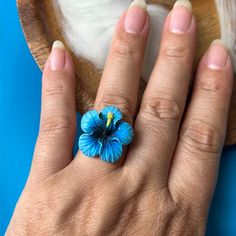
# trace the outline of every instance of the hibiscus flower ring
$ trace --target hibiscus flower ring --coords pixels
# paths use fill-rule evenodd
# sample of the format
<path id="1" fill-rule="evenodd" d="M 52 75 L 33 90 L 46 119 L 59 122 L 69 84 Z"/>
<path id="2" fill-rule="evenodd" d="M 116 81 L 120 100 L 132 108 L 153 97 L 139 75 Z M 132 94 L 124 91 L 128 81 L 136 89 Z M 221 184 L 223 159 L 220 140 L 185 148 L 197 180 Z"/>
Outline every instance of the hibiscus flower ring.
<path id="1" fill-rule="evenodd" d="M 115 163 L 121 158 L 123 150 L 123 146 L 129 145 L 133 140 L 134 134 L 133 127 L 129 123 L 122 121 L 122 113 L 117 107 L 113 106 L 107 106 L 99 113 L 95 110 L 91 110 L 84 114 L 81 121 L 81 127 L 84 132 L 79 139 L 79 148 L 81 152 L 85 155 L 89 157 L 94 157 L 99 156 L 101 160 L 111 163 Z"/>

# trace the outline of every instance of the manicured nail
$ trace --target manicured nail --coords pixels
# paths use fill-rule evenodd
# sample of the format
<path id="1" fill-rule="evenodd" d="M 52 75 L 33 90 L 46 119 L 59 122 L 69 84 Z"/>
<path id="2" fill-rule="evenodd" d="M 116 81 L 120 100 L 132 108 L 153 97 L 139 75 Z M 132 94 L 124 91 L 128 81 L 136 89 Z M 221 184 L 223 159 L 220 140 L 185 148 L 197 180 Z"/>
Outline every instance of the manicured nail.
<path id="1" fill-rule="evenodd" d="M 62 70 L 64 68 L 65 62 L 65 48 L 64 44 L 60 41 L 55 41 L 53 44 L 50 58 L 50 62 L 51 70 L 54 71 Z"/>
<path id="2" fill-rule="evenodd" d="M 173 9 L 171 13 L 170 24 L 170 28 L 171 32 L 179 34 L 182 34 L 187 32 L 191 25 L 192 19 L 192 6 L 190 1 L 188 0 L 178 0 L 174 5 Z"/>
<path id="3" fill-rule="evenodd" d="M 126 32 L 133 34 L 137 34 L 141 32 L 142 32 L 143 28 L 145 24 L 147 13 L 146 9 L 147 9 L 146 3 L 145 0 L 134 0 L 127 11 L 124 23 L 124 27 Z"/>
<path id="4" fill-rule="evenodd" d="M 214 40 L 211 45 L 207 54 L 207 63 L 209 68 L 214 70 L 218 70 L 223 69 L 226 65 L 229 54 L 229 53 L 226 47 L 222 41 L 218 39 L 219 40 Z"/>

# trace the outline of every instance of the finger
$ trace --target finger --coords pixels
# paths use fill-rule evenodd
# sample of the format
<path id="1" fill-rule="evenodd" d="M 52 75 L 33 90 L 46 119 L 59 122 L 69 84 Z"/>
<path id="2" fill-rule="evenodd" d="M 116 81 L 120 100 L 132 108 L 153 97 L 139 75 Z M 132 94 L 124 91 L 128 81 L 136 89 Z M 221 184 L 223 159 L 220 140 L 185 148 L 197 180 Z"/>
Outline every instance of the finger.
<path id="1" fill-rule="evenodd" d="M 208 205 L 215 186 L 217 171 L 225 136 L 227 120 L 232 88 L 233 77 L 232 72 L 232 66 L 228 52 L 219 41 L 215 41 L 203 58 L 200 64 L 198 71 L 193 94 L 181 131 L 180 136 L 170 174 L 169 185 L 172 192 L 178 192 L 178 202 L 187 198 L 182 195 L 187 195 L 188 199 L 199 205 L 206 207 L 202 207 L 208 211 Z"/>
<path id="2" fill-rule="evenodd" d="M 75 97 L 75 81 L 73 64 L 69 54 L 65 49 L 63 44 L 59 41 L 56 41 L 53 45 L 52 51 L 44 69 L 42 83 L 42 101 L 41 116 L 40 129 L 36 145 L 32 169 L 32 174 L 39 176 L 47 176 L 60 170 L 66 166 L 72 159 L 72 150 L 74 141 L 76 122 Z"/>
<path id="3" fill-rule="evenodd" d="M 133 3 L 125 14 L 121 18 L 118 23 L 106 64 L 97 95 L 95 103 L 95 110 L 100 111 L 105 107 L 111 105 L 119 108 L 123 115 L 123 120 L 129 123 L 133 123 L 133 118 L 136 107 L 139 84 L 146 43 L 148 34 L 149 22 L 149 18 L 146 10 L 146 6 L 144 0 L 135 0 Z M 98 159 L 97 160 L 84 158 L 86 156 L 79 153 L 80 157 L 78 161 L 82 165 L 88 166 L 92 168 L 99 166 L 107 171 L 112 170 L 121 164 L 121 161 L 115 165 L 113 164 L 108 164 Z"/>
<path id="4" fill-rule="evenodd" d="M 195 20 L 192 14 L 190 1 L 177 1 L 172 11 L 167 18 L 164 26 L 159 54 L 156 64 L 145 92 L 139 113 L 135 123 L 135 134 L 137 138 L 132 146 L 131 150 L 127 159 L 127 165 L 136 170 L 146 168 L 147 172 L 161 175 L 167 181 L 167 176 L 178 133 L 180 121 L 184 110 L 192 68 L 195 44 Z"/>

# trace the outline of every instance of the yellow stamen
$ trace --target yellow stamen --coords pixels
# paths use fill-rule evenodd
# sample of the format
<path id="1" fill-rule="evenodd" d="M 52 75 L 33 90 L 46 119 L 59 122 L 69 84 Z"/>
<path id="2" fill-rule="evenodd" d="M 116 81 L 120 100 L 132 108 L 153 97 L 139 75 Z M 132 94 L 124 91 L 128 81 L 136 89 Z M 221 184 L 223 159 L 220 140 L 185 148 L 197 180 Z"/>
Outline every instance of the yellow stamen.
<path id="1" fill-rule="evenodd" d="M 106 126 L 108 129 L 111 124 L 114 117 L 114 114 L 110 112 L 109 112 L 107 116 L 107 121 Z"/>

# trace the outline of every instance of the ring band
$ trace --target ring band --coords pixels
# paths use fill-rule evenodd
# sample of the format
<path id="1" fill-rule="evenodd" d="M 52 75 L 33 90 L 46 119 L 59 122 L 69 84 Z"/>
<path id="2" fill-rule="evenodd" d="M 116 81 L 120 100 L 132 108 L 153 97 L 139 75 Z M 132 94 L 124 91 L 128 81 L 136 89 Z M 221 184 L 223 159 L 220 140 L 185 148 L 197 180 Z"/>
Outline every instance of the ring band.
<path id="1" fill-rule="evenodd" d="M 115 163 L 119 161 L 122 155 L 123 150 L 123 146 L 129 145 L 133 140 L 134 134 L 133 127 L 129 123 L 122 121 L 122 113 L 117 107 L 113 106 L 106 106 L 102 111 L 98 112 L 95 110 L 91 110 L 84 114 L 81 121 L 81 129 L 83 130 L 84 134 L 81 135 L 79 139 L 79 149 L 85 156 L 90 157 L 94 157 L 99 156 L 101 160 L 110 163 Z"/>

